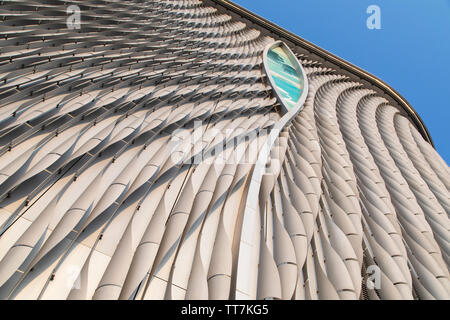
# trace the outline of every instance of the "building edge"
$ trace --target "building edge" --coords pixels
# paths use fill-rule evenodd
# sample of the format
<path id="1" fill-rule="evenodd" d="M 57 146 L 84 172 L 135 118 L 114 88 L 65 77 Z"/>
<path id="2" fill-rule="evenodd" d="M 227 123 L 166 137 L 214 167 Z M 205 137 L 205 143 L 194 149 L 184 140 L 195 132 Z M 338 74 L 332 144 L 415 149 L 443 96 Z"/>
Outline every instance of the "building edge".
<path id="1" fill-rule="evenodd" d="M 263 33 L 268 35 L 273 34 L 293 47 L 299 47 L 306 51 L 305 53 L 315 55 L 318 60 L 324 64 L 328 64 L 336 70 L 342 72 L 353 80 L 358 81 L 366 85 L 370 88 L 376 91 L 390 102 L 399 105 L 406 113 L 412 121 L 423 137 L 434 149 L 435 147 L 431 136 L 423 121 L 418 114 L 405 98 L 389 85 L 377 77 L 368 72 L 314 44 L 260 16 L 253 13 L 229 0 L 204 0 L 205 3 L 211 3 L 220 11 L 224 11 L 229 14 L 231 13 L 252 23 L 252 27 L 256 28 Z"/>

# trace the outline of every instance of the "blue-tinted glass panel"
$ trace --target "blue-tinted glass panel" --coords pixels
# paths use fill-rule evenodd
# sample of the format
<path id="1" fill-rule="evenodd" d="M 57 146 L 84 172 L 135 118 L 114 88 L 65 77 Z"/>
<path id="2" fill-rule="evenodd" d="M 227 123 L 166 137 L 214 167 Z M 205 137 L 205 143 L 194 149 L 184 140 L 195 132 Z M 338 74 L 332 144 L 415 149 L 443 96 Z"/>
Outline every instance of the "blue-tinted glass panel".
<path id="1" fill-rule="evenodd" d="M 281 47 L 276 47 L 269 50 L 267 56 L 267 60 L 269 73 L 277 87 L 279 93 L 285 104 L 288 108 L 292 108 L 296 106 L 304 89 L 304 79 L 302 74 L 298 72 L 296 68 L 288 57 L 288 53 Z"/>

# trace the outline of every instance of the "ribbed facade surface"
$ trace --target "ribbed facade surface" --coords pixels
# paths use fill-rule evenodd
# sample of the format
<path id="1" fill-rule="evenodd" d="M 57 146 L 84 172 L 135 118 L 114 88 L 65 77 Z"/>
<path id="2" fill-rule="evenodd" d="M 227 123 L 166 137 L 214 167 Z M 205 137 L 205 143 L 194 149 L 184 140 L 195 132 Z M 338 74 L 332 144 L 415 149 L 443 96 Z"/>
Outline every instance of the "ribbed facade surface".
<path id="1" fill-rule="evenodd" d="M 79 1 L 38 0 L 0 2 L 0 299 L 449 299 L 450 227 L 450 169 L 434 149 L 413 112 L 393 100 L 374 83 L 359 78 L 302 47 L 216 1 L 87 0 Z M 269 168 L 259 181 L 253 179 L 255 163 L 283 115 L 263 67 L 263 51 L 276 40 L 286 41 L 301 63 L 310 84 L 304 108 L 278 132 L 265 167 Z M 67 28 L 67 7 L 72 3 L 81 9 L 80 29 Z"/>

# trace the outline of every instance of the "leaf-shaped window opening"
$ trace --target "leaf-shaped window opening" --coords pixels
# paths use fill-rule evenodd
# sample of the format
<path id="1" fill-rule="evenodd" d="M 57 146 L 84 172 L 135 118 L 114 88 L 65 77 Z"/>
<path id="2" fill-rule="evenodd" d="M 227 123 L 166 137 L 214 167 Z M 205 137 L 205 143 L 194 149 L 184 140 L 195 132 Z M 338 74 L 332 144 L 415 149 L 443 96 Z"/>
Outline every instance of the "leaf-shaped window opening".
<path id="1" fill-rule="evenodd" d="M 290 112 L 297 112 L 302 106 L 306 99 L 308 88 L 307 78 L 303 68 L 298 60 L 286 44 L 279 41 L 267 47 L 264 53 L 264 67 L 270 82 L 275 91 L 276 95 L 283 107 L 283 113 Z"/>

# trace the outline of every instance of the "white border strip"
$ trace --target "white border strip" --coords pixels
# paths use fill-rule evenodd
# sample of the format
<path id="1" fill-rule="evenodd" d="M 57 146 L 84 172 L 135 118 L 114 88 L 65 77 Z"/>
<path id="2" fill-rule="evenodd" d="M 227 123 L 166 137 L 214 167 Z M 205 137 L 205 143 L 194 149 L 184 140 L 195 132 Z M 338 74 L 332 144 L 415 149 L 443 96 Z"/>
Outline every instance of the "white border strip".
<path id="1" fill-rule="evenodd" d="M 259 264 L 261 220 L 259 213 L 259 195 L 262 178 L 265 172 L 265 168 L 273 146 L 284 127 L 294 119 L 302 109 L 307 97 L 309 89 L 308 79 L 304 70 L 301 64 L 287 45 L 279 40 L 265 47 L 263 58 L 264 68 L 266 73 L 279 101 L 283 108 L 284 113 L 281 119 L 276 123 L 262 149 L 255 164 L 246 200 L 239 250 L 236 280 L 236 289 L 235 296 L 237 300 L 244 299 L 254 300 L 257 296 L 258 262 Z M 289 57 L 296 70 L 301 73 L 304 79 L 304 88 L 297 104 L 294 108 L 288 108 L 283 102 L 281 95 L 268 69 L 267 55 L 270 49 L 281 46 L 290 54 Z"/>

